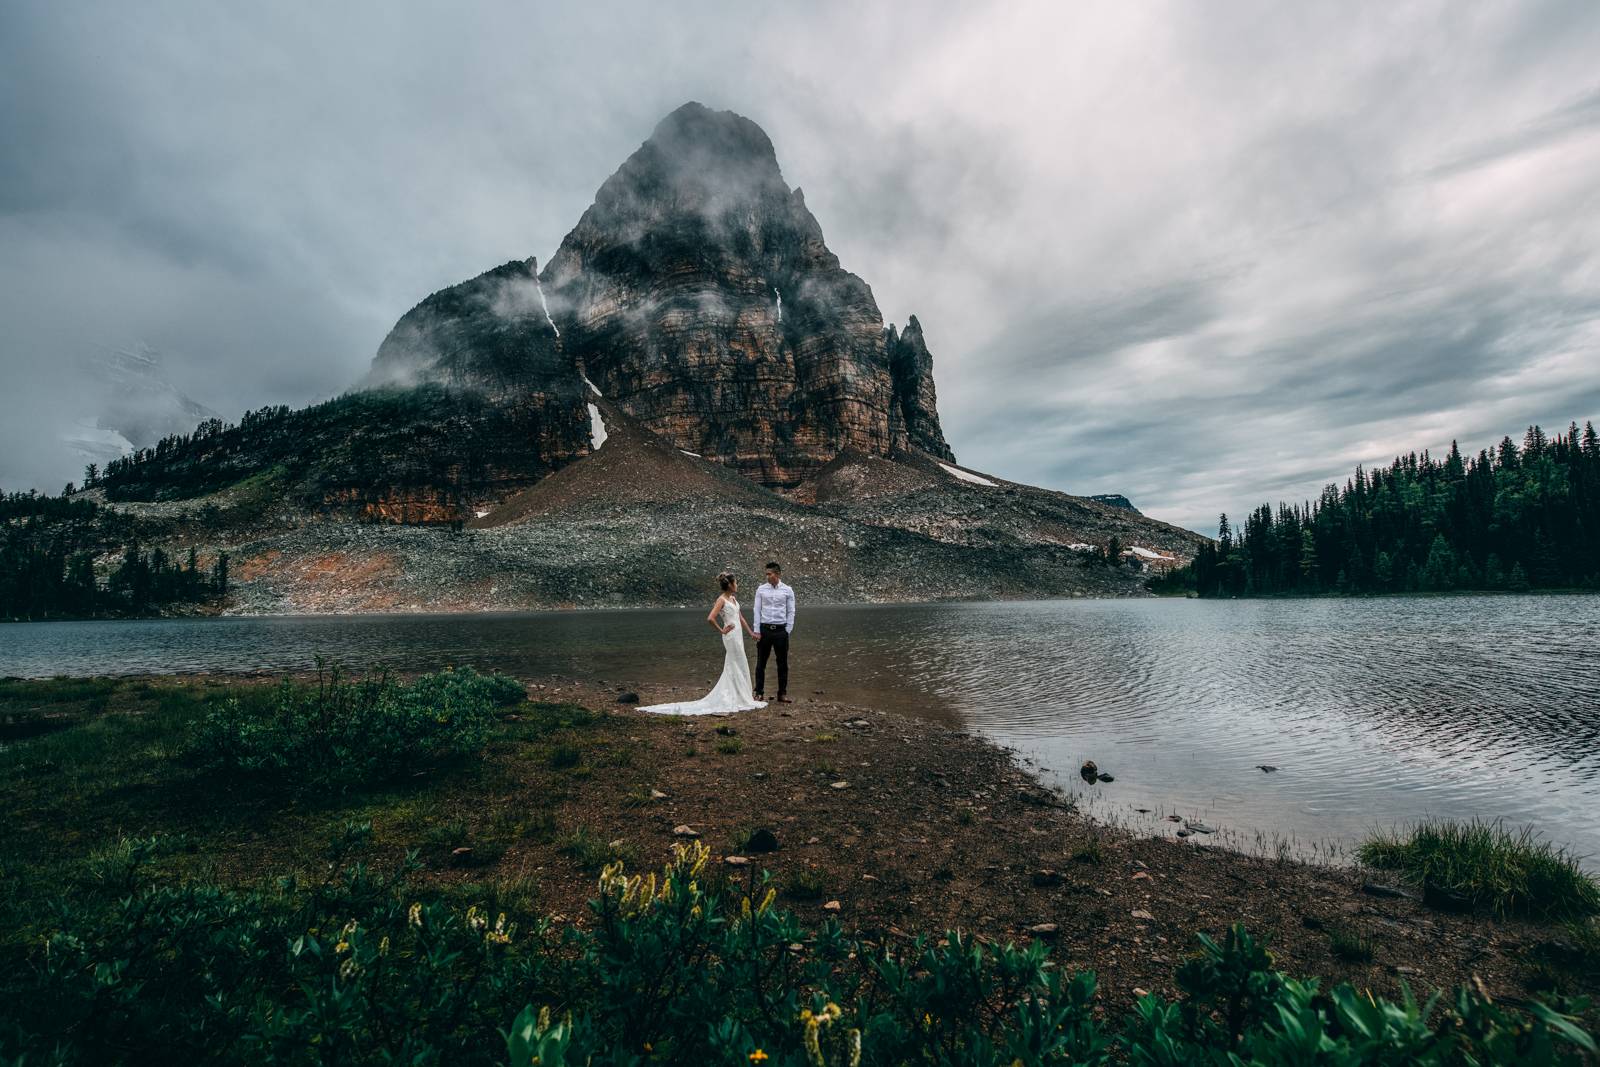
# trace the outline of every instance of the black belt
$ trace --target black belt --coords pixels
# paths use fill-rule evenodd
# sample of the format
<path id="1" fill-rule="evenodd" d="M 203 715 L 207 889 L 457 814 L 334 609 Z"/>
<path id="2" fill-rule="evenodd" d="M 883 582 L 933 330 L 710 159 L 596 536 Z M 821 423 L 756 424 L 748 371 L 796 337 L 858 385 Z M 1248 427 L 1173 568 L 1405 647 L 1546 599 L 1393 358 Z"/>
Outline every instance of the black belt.
<path id="1" fill-rule="evenodd" d="M 760 625 L 762 630 L 773 629 L 786 629 L 786 623 L 761 623 Z"/>

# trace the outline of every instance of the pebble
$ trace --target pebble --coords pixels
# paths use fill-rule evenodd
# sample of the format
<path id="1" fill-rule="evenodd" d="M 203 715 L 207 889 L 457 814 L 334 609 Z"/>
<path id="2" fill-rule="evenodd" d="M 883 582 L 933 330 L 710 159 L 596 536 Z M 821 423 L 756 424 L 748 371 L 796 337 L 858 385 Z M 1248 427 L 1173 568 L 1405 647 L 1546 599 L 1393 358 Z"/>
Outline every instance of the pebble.
<path id="1" fill-rule="evenodd" d="M 842 780 L 840 781 L 836 781 L 830 784 L 830 788 L 837 790 L 849 789 L 850 782 Z"/>
<path id="2" fill-rule="evenodd" d="M 666 793 L 658 789 L 652 788 L 649 793 L 650 800 L 658 800 L 667 799 L 669 795 Z"/>
<path id="3" fill-rule="evenodd" d="M 823 905 L 823 910 L 830 912 L 839 912 L 842 908 L 841 902 L 837 900 L 831 900 Z"/>
<path id="4" fill-rule="evenodd" d="M 1137 871 L 1131 876 L 1131 880 L 1151 880 L 1151 876 L 1145 871 Z"/>
<path id="5" fill-rule="evenodd" d="M 673 834 L 679 837 L 698 838 L 700 833 L 687 824 L 681 824 L 673 827 Z"/>
<path id="6" fill-rule="evenodd" d="M 776 834 L 770 829 L 763 827 L 752 831 L 745 846 L 746 850 L 752 853 L 768 853 L 777 851 L 780 846 Z"/>
<path id="7" fill-rule="evenodd" d="M 1272 773 L 1278 770 L 1277 766 L 1269 765 L 1257 765 L 1257 769 L 1258 769 L 1265 773 Z"/>
<path id="8" fill-rule="evenodd" d="M 1027 932 L 1035 936 L 1047 938 L 1054 938 L 1059 932 L 1059 927 L 1057 923 L 1041 923 L 1028 927 Z"/>
<path id="9" fill-rule="evenodd" d="M 635 692 L 626 692 L 619 694 L 616 698 L 616 703 L 623 704 L 637 704 L 641 701 L 639 695 Z"/>
<path id="10" fill-rule="evenodd" d="M 749 858 L 743 856 L 731 855 L 724 858 L 724 862 L 729 865 L 736 866 L 747 866 L 750 862 Z"/>
<path id="11" fill-rule="evenodd" d="M 1142 909 L 1134 909 L 1130 914 L 1133 919 L 1147 921 L 1154 921 L 1154 915 L 1147 911 Z"/>
<path id="12" fill-rule="evenodd" d="M 1047 868 L 1035 871 L 1032 876 L 1032 884 L 1036 887 L 1051 887 L 1061 885 L 1064 879 L 1059 871 Z"/>

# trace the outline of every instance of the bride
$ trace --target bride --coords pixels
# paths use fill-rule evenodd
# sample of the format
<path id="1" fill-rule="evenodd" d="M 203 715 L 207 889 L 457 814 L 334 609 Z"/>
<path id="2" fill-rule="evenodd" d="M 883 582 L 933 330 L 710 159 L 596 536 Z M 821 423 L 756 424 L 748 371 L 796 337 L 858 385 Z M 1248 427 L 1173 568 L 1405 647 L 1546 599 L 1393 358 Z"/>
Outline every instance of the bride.
<path id="1" fill-rule="evenodd" d="M 643 711 L 660 714 L 683 715 L 725 714 L 762 708 L 767 704 L 754 698 L 748 661 L 743 643 L 744 632 L 755 638 L 759 637 L 742 616 L 737 599 L 737 580 L 731 572 L 724 572 L 717 576 L 722 592 L 707 617 L 707 622 L 720 633 L 725 654 L 722 676 L 709 694 L 697 701 L 663 704 L 644 707 Z"/>

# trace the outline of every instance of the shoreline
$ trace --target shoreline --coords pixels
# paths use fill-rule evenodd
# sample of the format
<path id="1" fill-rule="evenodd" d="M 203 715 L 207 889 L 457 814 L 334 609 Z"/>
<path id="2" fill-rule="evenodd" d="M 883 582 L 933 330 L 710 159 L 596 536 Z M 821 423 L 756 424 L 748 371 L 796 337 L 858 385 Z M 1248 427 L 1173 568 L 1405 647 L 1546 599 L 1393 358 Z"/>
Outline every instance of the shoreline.
<path id="1" fill-rule="evenodd" d="M 218 827 L 191 781 L 146 788 L 152 808 L 137 822 L 88 802 L 50 813 L 19 810 L 13 833 L 38 831 L 91 848 L 116 828 L 193 833 L 208 844 L 196 860 L 242 882 L 271 877 L 305 863 L 305 845 L 351 816 L 372 819 L 375 862 L 391 862 L 422 841 L 429 880 L 445 892 L 470 893 L 481 885 L 535 885 L 538 909 L 563 921 L 584 923 L 596 873 L 585 847 L 626 858 L 630 870 L 650 870 L 692 832 L 728 871 L 770 870 L 785 905 L 809 925 L 832 919 L 868 937 L 897 940 L 961 929 L 991 943 L 1042 941 L 1062 968 L 1096 970 L 1106 1010 L 1122 1011 L 1140 989 L 1173 995 L 1173 969 L 1194 950 L 1196 932 L 1218 937 L 1235 921 L 1268 938 L 1280 969 L 1398 996 L 1402 981 L 1419 991 L 1479 980 L 1497 998 L 1519 1003 L 1539 991 L 1564 935 L 1560 926 L 1434 912 L 1387 875 L 1238 852 L 1195 836 L 1183 842 L 1100 822 L 1056 794 L 1011 752 L 977 734 L 911 715 L 808 696 L 756 712 L 689 719 L 650 715 L 617 701 L 619 687 L 594 679 L 550 676 L 523 681 L 532 702 L 588 709 L 587 726 L 534 737 L 514 710 L 479 761 L 436 771 L 379 799 L 262 809 L 240 846 L 238 828 Z M 138 676 L 115 678 L 118 693 L 268 684 L 284 677 L 315 678 L 315 672 Z M 1339 958 L 1338 937 L 1359 938 L 1373 949 L 1370 963 Z M 777 851 L 756 854 L 746 840 L 757 828 L 772 831 Z M 683 688 L 654 687 L 636 694 L 645 704 L 682 697 Z M 1593 976 L 1572 979 L 1584 992 L 1597 992 Z M 454 835 L 440 848 L 441 825 Z"/>

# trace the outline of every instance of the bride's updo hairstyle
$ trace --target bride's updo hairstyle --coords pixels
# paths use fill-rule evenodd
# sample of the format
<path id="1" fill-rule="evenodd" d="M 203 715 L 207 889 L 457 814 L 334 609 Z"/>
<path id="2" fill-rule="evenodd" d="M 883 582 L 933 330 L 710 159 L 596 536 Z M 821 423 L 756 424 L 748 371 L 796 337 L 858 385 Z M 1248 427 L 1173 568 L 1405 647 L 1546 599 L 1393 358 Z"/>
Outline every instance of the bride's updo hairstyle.
<path id="1" fill-rule="evenodd" d="M 730 590 L 736 578 L 734 573 L 730 571 L 724 571 L 717 576 L 720 587 L 724 593 Z"/>

